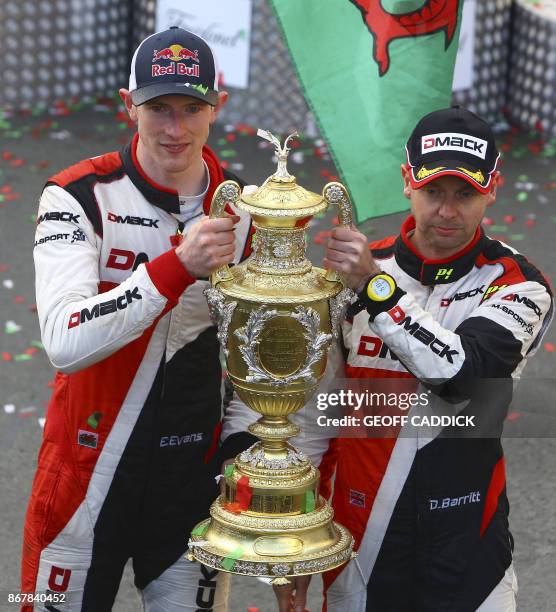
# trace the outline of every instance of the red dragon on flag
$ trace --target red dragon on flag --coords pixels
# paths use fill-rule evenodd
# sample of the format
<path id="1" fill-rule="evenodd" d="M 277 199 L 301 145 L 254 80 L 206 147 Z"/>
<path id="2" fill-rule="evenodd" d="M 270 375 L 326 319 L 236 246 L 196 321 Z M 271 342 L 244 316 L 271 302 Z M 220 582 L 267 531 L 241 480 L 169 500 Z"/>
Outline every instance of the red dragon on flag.
<path id="1" fill-rule="evenodd" d="M 379 67 L 379 76 L 384 76 L 390 67 L 390 59 L 388 49 L 390 42 L 398 38 L 422 36 L 431 34 L 444 30 L 446 38 L 445 45 L 446 50 L 452 41 L 457 25 L 459 0 L 426 0 L 421 8 L 404 14 L 393 14 L 387 11 L 382 7 L 381 0 L 349 0 L 361 11 L 363 19 L 374 40 L 374 48 L 373 57 Z"/>

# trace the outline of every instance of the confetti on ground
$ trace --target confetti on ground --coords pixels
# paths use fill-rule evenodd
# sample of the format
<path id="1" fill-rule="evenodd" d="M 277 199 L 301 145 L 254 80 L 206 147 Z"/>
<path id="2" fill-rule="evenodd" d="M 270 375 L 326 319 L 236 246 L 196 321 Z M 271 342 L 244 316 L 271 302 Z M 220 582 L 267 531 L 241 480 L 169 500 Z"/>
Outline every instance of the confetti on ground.
<path id="1" fill-rule="evenodd" d="M 3 284 L 4 287 L 8 289 L 12 289 L 14 286 L 14 282 L 10 279 L 5 279 L 2 284 Z"/>
<path id="2" fill-rule="evenodd" d="M 509 422 L 514 421 L 521 417 L 521 413 L 514 411 L 510 412 L 509 412 L 506 418 L 506 420 L 511 421 Z"/>
<path id="3" fill-rule="evenodd" d="M 4 412 L 7 414 L 11 414 L 15 412 L 15 405 L 13 404 L 5 404 L 4 407 Z"/>
<path id="4" fill-rule="evenodd" d="M 13 334 L 19 332 L 22 328 L 22 327 L 13 321 L 10 320 L 6 322 L 5 327 L 5 333 L 8 334 Z"/>
<path id="5" fill-rule="evenodd" d="M 44 417 L 40 417 L 39 419 L 38 417 L 38 423 L 39 427 L 43 429 L 44 428 L 46 419 Z"/>
<path id="6" fill-rule="evenodd" d="M 553 343 L 549 342 L 548 342 L 544 344 L 544 346 L 545 350 L 550 353 L 553 353 L 555 349 L 555 345 Z"/>
<path id="7" fill-rule="evenodd" d="M 34 406 L 29 406 L 22 408 L 19 412 L 18 416 L 21 418 L 28 418 L 32 416 L 37 410 L 38 409 Z"/>

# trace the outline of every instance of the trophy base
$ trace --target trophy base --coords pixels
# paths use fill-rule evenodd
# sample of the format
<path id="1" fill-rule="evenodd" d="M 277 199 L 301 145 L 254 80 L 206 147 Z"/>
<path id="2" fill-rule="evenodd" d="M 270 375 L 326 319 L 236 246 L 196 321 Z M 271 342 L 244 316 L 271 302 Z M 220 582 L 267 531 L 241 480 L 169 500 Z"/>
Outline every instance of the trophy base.
<path id="1" fill-rule="evenodd" d="M 226 511 L 220 498 L 211 507 L 211 518 L 196 525 L 195 532 L 205 532 L 201 535 L 191 535 L 189 551 L 185 554 L 190 561 L 195 560 L 214 569 L 242 575 L 264 578 L 274 585 L 288 584 L 288 578 L 328 571 L 344 564 L 357 554 L 353 552 L 354 540 L 348 530 L 341 525 L 332 521 L 332 508 L 320 497 L 320 507 L 312 513 L 285 518 L 281 517 L 236 515 Z"/>
<path id="2" fill-rule="evenodd" d="M 318 494 L 319 473 L 304 454 L 283 440 L 280 446 L 274 449 L 268 435 L 265 440 L 257 443 L 236 457 L 232 473 L 226 476 L 225 492 L 212 504 L 210 510 L 211 518 L 201 522 L 192 531 L 187 558 L 225 572 L 267 578 L 273 584 L 286 584 L 289 577 L 324 572 L 346 563 L 353 555 L 354 540 L 347 529 L 333 520 L 333 511 L 327 501 Z M 248 481 L 248 499 L 244 498 Z"/>

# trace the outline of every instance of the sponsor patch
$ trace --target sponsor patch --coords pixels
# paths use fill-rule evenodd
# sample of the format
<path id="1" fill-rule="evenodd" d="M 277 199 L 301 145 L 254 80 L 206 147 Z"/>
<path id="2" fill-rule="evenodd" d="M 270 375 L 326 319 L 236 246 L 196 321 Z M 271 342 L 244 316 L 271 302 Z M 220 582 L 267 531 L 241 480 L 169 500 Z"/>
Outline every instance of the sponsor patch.
<path id="1" fill-rule="evenodd" d="M 463 167 L 458 167 L 457 169 L 461 171 L 474 180 L 482 185 L 485 181 L 485 178 L 483 174 L 480 170 L 473 172 Z"/>
<path id="2" fill-rule="evenodd" d="M 167 75 L 172 75 L 176 74 L 186 76 L 199 77 L 200 73 L 199 69 L 199 65 L 187 66 L 183 64 L 172 64 L 168 66 L 163 66 L 159 64 L 152 64 L 152 77 Z"/>
<path id="3" fill-rule="evenodd" d="M 457 133 L 440 133 L 436 134 L 432 134 L 422 137 L 421 146 L 421 153 L 425 154 L 443 150 L 447 151 L 454 150 L 461 151 L 478 157 L 484 160 L 486 157 L 486 153 L 488 144 L 485 140 L 465 134 Z"/>
<path id="4" fill-rule="evenodd" d="M 534 301 L 529 298 L 525 296 L 520 295 L 516 293 L 512 293 L 501 298 L 503 300 L 516 303 L 524 304 L 526 307 L 531 309 L 536 314 L 539 319 L 542 317 L 542 312 L 540 308 Z"/>
<path id="5" fill-rule="evenodd" d="M 36 247 L 37 246 L 51 241 L 66 240 L 69 238 L 69 234 L 65 233 L 63 234 L 59 233 L 61 234 L 56 234 L 44 237 L 36 241 L 35 240 L 34 246 Z"/>
<path id="6" fill-rule="evenodd" d="M 85 241 L 86 237 L 84 232 L 80 229 L 79 228 L 73 231 L 71 243 L 73 243 L 79 241 Z"/>
<path id="7" fill-rule="evenodd" d="M 121 224 L 138 225 L 145 227 L 149 227 L 158 228 L 158 219 L 153 219 L 127 215 L 125 216 L 117 215 L 111 212 L 107 212 L 107 220 L 113 222 Z"/>
<path id="8" fill-rule="evenodd" d="M 419 171 L 415 174 L 417 180 L 422 180 L 443 170 L 447 168 L 444 166 L 442 166 L 430 169 L 430 170 L 422 166 Z"/>
<path id="9" fill-rule="evenodd" d="M 109 255 L 106 265 L 107 268 L 112 268 L 122 270 L 136 269 L 141 263 L 145 263 L 149 261 L 149 258 L 147 254 L 143 252 L 136 254 L 130 251 L 114 248 L 112 248 Z"/>
<path id="10" fill-rule="evenodd" d="M 396 312 L 395 319 L 391 311 L 388 311 L 390 315 L 397 324 L 404 327 L 404 329 L 416 339 L 428 347 L 434 353 L 440 357 L 446 359 L 449 363 L 454 364 L 453 356 L 459 354 L 458 350 L 452 348 L 438 338 L 431 332 L 417 322 L 413 322 L 411 316 L 407 315 L 401 310 L 401 315 Z"/>
<path id="11" fill-rule="evenodd" d="M 84 430 L 78 430 L 78 445 L 79 445 L 95 449 L 98 447 L 98 439 L 99 437 L 97 433 L 91 432 Z"/>
<path id="12" fill-rule="evenodd" d="M 391 309 L 388 312 L 389 315 L 396 324 L 399 324 L 405 317 L 406 316 L 404 311 L 403 310 L 400 306 L 396 306 Z"/>
<path id="13" fill-rule="evenodd" d="M 48 583 L 48 585 L 50 590 L 58 593 L 66 591 L 68 587 L 71 576 L 72 570 L 66 568 L 62 568 L 52 565 Z"/>
<path id="14" fill-rule="evenodd" d="M 36 221 L 37 225 L 45 221 L 63 221 L 68 222 L 79 223 L 80 214 L 74 214 L 70 212 L 65 212 L 56 211 L 52 212 L 48 212 L 44 214 L 39 216 Z"/>
<path id="15" fill-rule="evenodd" d="M 90 309 L 86 308 L 71 314 L 68 323 L 68 329 L 73 328 L 89 321 L 115 312 L 124 309 L 135 300 L 141 300 L 142 297 L 137 286 L 132 290 L 126 290 L 125 293 L 117 298 L 96 304 Z"/>
<path id="16" fill-rule="evenodd" d="M 490 304 L 490 308 L 495 308 L 500 310 L 512 317 L 525 331 L 528 335 L 532 336 L 534 333 L 534 329 L 533 325 L 527 322 L 517 313 L 505 305 L 497 304 Z"/>
<path id="17" fill-rule="evenodd" d="M 441 307 L 447 307 L 454 301 L 460 301 L 468 298 L 472 298 L 478 295 L 484 295 L 484 285 L 480 286 L 482 287 L 475 288 L 465 292 L 456 293 L 455 295 L 449 298 L 443 298 L 441 301 Z"/>
<path id="18" fill-rule="evenodd" d="M 485 300 L 489 299 L 495 293 L 507 287 L 507 284 L 503 284 L 501 285 L 490 285 L 486 290 L 482 299 L 480 303 L 482 304 Z"/>
<path id="19" fill-rule="evenodd" d="M 357 354 L 370 357 L 376 357 L 398 361 L 399 360 L 395 354 L 391 350 L 386 343 L 384 343 L 380 338 L 371 336 L 361 335 Z"/>
<path id="20" fill-rule="evenodd" d="M 454 270 L 453 268 L 439 268 L 437 271 L 434 281 L 448 281 L 451 276 Z"/>
<path id="21" fill-rule="evenodd" d="M 198 55 L 198 50 L 192 51 L 178 44 L 174 44 L 164 49 L 153 51 L 153 57 L 152 61 L 153 63 L 159 60 L 170 60 L 175 62 L 179 62 L 185 59 L 190 59 L 198 63 L 199 62 Z"/>

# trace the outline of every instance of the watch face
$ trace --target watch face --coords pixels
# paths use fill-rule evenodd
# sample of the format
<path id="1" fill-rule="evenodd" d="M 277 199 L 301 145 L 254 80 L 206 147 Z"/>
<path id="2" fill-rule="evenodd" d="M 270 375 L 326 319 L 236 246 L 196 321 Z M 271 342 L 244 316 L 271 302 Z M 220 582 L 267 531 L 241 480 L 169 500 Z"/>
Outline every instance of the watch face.
<path id="1" fill-rule="evenodd" d="M 382 299 L 388 298 L 392 293 L 392 288 L 390 283 L 386 279 L 382 278 L 376 278 L 371 284 L 373 293 L 379 298 Z"/>
<path id="2" fill-rule="evenodd" d="M 374 301 L 384 301 L 391 297 L 395 291 L 396 285 L 393 278 L 386 274 L 380 274 L 370 280 L 367 290 L 367 294 L 370 299 Z"/>

